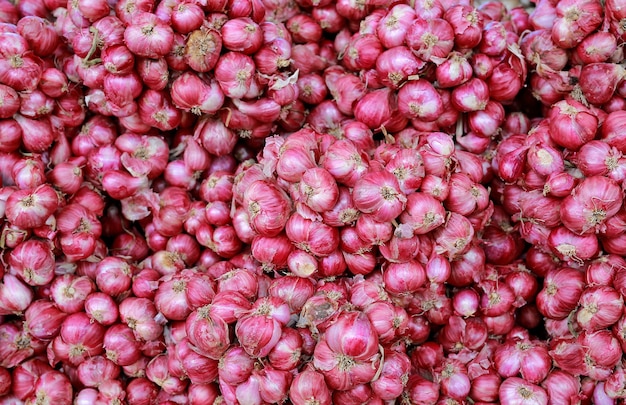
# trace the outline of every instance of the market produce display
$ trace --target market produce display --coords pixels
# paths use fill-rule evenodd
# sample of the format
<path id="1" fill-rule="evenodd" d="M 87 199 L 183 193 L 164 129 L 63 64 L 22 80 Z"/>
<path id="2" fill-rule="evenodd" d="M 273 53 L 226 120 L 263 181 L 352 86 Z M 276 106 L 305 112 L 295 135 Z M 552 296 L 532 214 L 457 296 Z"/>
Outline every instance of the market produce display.
<path id="1" fill-rule="evenodd" d="M 0 0 L 0 405 L 292 404 L 297 405 L 401 404 L 606 405 L 626 402 L 626 206 L 626 74 L 623 47 L 626 37 L 626 0 L 543 0 L 522 4 L 441 0 Z"/>

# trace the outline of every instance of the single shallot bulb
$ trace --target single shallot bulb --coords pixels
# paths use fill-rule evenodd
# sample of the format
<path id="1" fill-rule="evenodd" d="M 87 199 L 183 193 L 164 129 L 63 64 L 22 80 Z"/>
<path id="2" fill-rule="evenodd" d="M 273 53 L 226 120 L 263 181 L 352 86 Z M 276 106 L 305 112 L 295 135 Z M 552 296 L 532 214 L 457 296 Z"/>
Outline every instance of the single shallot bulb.
<path id="1" fill-rule="evenodd" d="M 183 34 L 187 34 L 197 29 L 202 25 L 204 18 L 204 12 L 199 5 L 191 2 L 183 1 L 178 4 L 172 11 L 171 20 L 173 29 L 178 32 Z"/>
<path id="2" fill-rule="evenodd" d="M 346 139 L 342 139 L 330 145 L 323 158 L 321 163 L 324 168 L 333 175 L 338 182 L 349 187 L 354 187 L 356 181 L 366 173 L 368 169 L 368 161 L 366 157 L 361 154 L 354 143 Z"/>
<path id="3" fill-rule="evenodd" d="M 220 380 L 230 384 L 240 384 L 249 378 L 254 368 L 254 361 L 244 350 L 241 346 L 233 346 L 225 352 L 219 361 L 218 372 Z"/>
<path id="4" fill-rule="evenodd" d="M 291 203 L 288 196 L 273 183 L 266 181 L 260 180 L 251 184 L 245 192 L 243 204 L 246 208 L 250 219 L 250 223 L 253 227 L 260 235 L 272 237 L 278 235 L 282 230 L 286 224 L 291 210 Z"/>
<path id="5" fill-rule="evenodd" d="M 299 184 L 299 188 L 301 201 L 314 211 L 319 212 L 327 211 L 333 208 L 337 201 L 339 196 L 339 192 L 337 184 L 332 175 L 325 168 L 312 168 L 307 170 L 303 173 Z"/>
<path id="6" fill-rule="evenodd" d="M 572 48 L 579 44 L 585 37 L 594 31 L 599 27 L 603 20 L 603 14 L 602 5 L 599 0 L 587 0 L 580 2 L 569 0 L 556 4 L 556 17 L 551 31 L 553 41 L 561 47 L 567 49 Z"/>
<path id="7" fill-rule="evenodd" d="M 537 294 L 537 309 L 545 316 L 552 319 L 564 319 L 575 309 L 585 286 L 584 273 L 576 269 L 565 267 L 549 271 L 544 280 L 544 288 Z"/>
<path id="8" fill-rule="evenodd" d="M 499 398 L 501 403 L 512 404 L 525 404 L 548 405 L 548 395 L 544 389 L 536 385 L 530 383 L 521 378 L 515 377 L 510 377 L 503 381 L 499 389 Z"/>
<path id="9" fill-rule="evenodd" d="M 405 354 L 401 352 L 389 351 L 385 353 L 385 361 L 383 364 L 380 378 L 371 383 L 373 391 L 377 395 L 383 400 L 393 400 L 399 397 L 404 390 L 410 375 L 411 365 L 409 357 Z"/>
<path id="10" fill-rule="evenodd" d="M 619 65 L 611 63 L 592 63 L 583 66 L 580 74 L 579 83 L 580 87 L 587 102 L 597 105 L 605 104 L 610 100 L 613 95 L 618 84 L 623 81 L 626 76 L 626 71 Z M 599 84 L 601 80 L 602 85 Z"/>
<path id="11" fill-rule="evenodd" d="M 489 87 L 484 81 L 478 78 L 474 78 L 454 88 L 451 95 L 451 102 L 453 107 L 462 112 L 469 112 L 483 110 L 485 109 L 489 101 Z"/>
<path id="12" fill-rule="evenodd" d="M 196 125 L 194 133 L 194 137 L 200 141 L 205 150 L 214 155 L 219 156 L 223 156 L 232 152 L 238 138 L 236 134 L 228 128 L 226 126 L 221 120 L 214 119 L 207 115 L 201 118 Z"/>
<path id="13" fill-rule="evenodd" d="M 471 242 L 475 231 L 469 219 L 457 213 L 451 212 L 447 219 L 446 223 L 440 227 L 435 231 L 435 235 L 437 245 L 434 251 L 451 259 L 458 258 L 468 251 L 472 246 Z"/>
<path id="14" fill-rule="evenodd" d="M 584 64 L 588 64 L 604 62 L 608 60 L 613 55 L 617 49 L 617 42 L 616 38 L 612 33 L 605 31 L 599 31 L 589 35 L 582 40 L 580 44 L 576 47 L 574 56 Z"/>
<path id="15" fill-rule="evenodd" d="M 23 281 L 30 285 L 35 286 L 44 285 L 49 283 L 53 280 L 55 267 L 54 256 L 50 245 L 42 241 L 34 239 L 30 239 L 21 243 L 13 249 L 8 257 L 9 270 L 14 274 L 18 275 Z"/>
<path id="16" fill-rule="evenodd" d="M 468 375 L 466 366 L 458 360 L 450 359 L 444 359 L 444 361 L 434 369 L 434 381 L 440 384 L 442 393 L 447 396 L 460 400 L 469 394 L 471 387 L 471 383 Z"/>
<path id="17" fill-rule="evenodd" d="M 85 300 L 85 312 L 94 320 L 104 325 L 113 325 L 117 320 L 119 315 L 116 303 L 111 296 L 101 292 L 96 292 L 89 295 Z"/>
<path id="18" fill-rule="evenodd" d="M 519 373 L 526 381 L 536 384 L 544 380 L 550 371 L 551 363 L 551 359 L 546 346 L 538 341 L 533 341 L 525 339 L 511 339 L 506 341 L 494 351 L 494 365 L 498 373 L 503 377 L 514 377 Z"/>
<path id="19" fill-rule="evenodd" d="M 585 179 L 573 190 L 572 194 L 564 199 L 561 205 L 560 216 L 563 223 L 570 230 L 578 234 L 584 234 L 600 232 L 604 229 L 606 220 L 617 214 L 622 204 L 623 194 L 618 185 L 612 180 L 606 177 L 600 176 L 593 176 Z"/>
<path id="20" fill-rule="evenodd" d="M 419 15 L 408 28 L 406 34 L 406 42 L 408 46 L 415 54 L 418 57 L 424 61 L 437 63 L 444 60 L 448 55 L 454 46 L 455 36 L 454 29 L 449 22 L 441 18 L 426 19 Z"/>
<path id="21" fill-rule="evenodd" d="M 204 80 L 197 74 L 190 72 L 185 72 L 173 81 L 171 90 L 172 100 L 177 107 L 193 113 L 197 115 L 203 114 L 212 114 L 218 111 L 222 106 L 224 102 L 224 95 L 215 80 Z"/>
<path id="22" fill-rule="evenodd" d="M 553 370 L 541 384 L 546 390 L 552 401 L 558 400 L 566 402 L 578 397 L 581 387 L 580 381 L 579 379 L 564 371 L 560 370 Z"/>
<path id="23" fill-rule="evenodd" d="M 365 124 L 371 129 L 375 130 L 387 125 L 392 118 L 396 108 L 396 101 L 392 89 L 386 88 L 374 90 L 366 94 L 356 101 L 354 108 L 354 115 L 357 119 Z"/>
<path id="24" fill-rule="evenodd" d="M 363 34 L 357 33 L 350 39 L 344 52 L 343 61 L 344 65 L 349 69 L 353 71 L 375 68 L 376 61 L 379 55 L 382 53 L 383 47 L 376 35 L 372 34 Z"/>
<path id="25" fill-rule="evenodd" d="M 608 286 L 598 286 L 585 289 L 580 298 L 579 305 L 579 309 L 576 315 L 576 319 L 579 325 L 586 331 L 595 331 L 606 328 L 616 323 L 622 315 L 623 309 L 623 298 L 617 291 Z"/>
<path id="26" fill-rule="evenodd" d="M 39 339 L 49 340 L 55 337 L 59 331 L 63 321 L 68 315 L 56 307 L 53 302 L 44 300 L 39 300 L 32 303 L 26 311 L 24 315 L 28 326 L 29 333 L 33 336 Z"/>
<path id="27" fill-rule="evenodd" d="M 256 357 L 266 357 L 279 341 L 282 334 L 282 329 L 287 323 L 290 317 L 289 309 L 286 303 L 282 299 L 274 297 L 266 297 L 256 301 L 250 313 L 239 319 L 235 327 L 235 333 L 240 343 L 249 355 Z"/>
<path id="28" fill-rule="evenodd" d="M 17 190 L 10 195 L 6 202 L 6 209 L 5 214 L 8 221 L 17 226 L 24 229 L 42 227 L 48 218 L 57 208 L 59 204 L 59 197 L 54 189 L 49 184 L 43 184 L 34 189 Z"/>
<path id="29" fill-rule="evenodd" d="M 221 29 L 222 38 L 224 47 L 230 51 L 241 52 L 247 55 L 253 55 L 262 45 L 263 35 L 263 31 L 259 25 L 250 18 L 246 17 L 228 19 Z"/>
<path id="30" fill-rule="evenodd" d="M 68 404 L 72 402 L 73 396 L 73 389 L 69 379 L 66 375 L 58 371 L 54 370 L 43 374 L 37 380 L 34 386 L 34 393 L 25 401 L 36 403 L 37 401 L 46 403 L 61 404 Z"/>
<path id="31" fill-rule="evenodd" d="M 43 163 L 40 159 L 21 159 L 12 167 L 11 174 L 13 179 L 14 185 L 21 189 L 27 189 L 34 188 L 44 183 L 45 174 L 44 173 L 45 169 Z"/>
<path id="32" fill-rule="evenodd" d="M 550 232 L 547 242 L 550 249 L 560 260 L 571 261 L 577 263 L 581 263 L 585 260 L 591 259 L 597 255 L 599 251 L 599 243 L 597 237 L 593 234 L 589 234 L 581 235 L 574 233 L 565 227 L 561 226 L 554 229 Z"/>
<path id="33" fill-rule="evenodd" d="M 66 361 L 76 366 L 89 357 L 100 354 L 103 350 L 103 339 L 105 330 L 103 326 L 98 323 L 94 323 L 85 313 L 78 312 L 70 315 L 64 320 L 61 326 L 60 333 L 51 344 L 51 349 L 56 360 Z"/>
<path id="34" fill-rule="evenodd" d="M 444 111 L 443 102 L 440 95 L 432 84 L 426 80 L 416 80 L 410 81 L 400 88 L 398 92 L 398 110 L 409 119 L 417 119 L 428 122 L 434 121 L 442 115 Z"/>
<path id="35" fill-rule="evenodd" d="M 155 14 L 145 12 L 141 12 L 133 17 L 132 22 L 128 26 L 124 32 L 124 41 L 131 52 L 139 56 L 143 57 L 156 59 L 166 55 L 171 51 L 174 41 L 174 33 L 171 27 L 161 22 Z"/>
<path id="36" fill-rule="evenodd" d="M 393 174 L 386 171 L 376 172 L 372 171 L 364 176 L 356 182 L 353 192 L 353 200 L 357 209 L 363 212 L 372 214 L 375 220 L 381 222 L 386 222 L 395 219 L 405 208 L 407 199 L 400 189 L 398 183 L 397 179 Z"/>
<path id="37" fill-rule="evenodd" d="M 4 274 L 0 288 L 0 314 L 3 315 L 20 314 L 25 310 L 30 307 L 34 297 L 33 291 L 28 286 L 15 276 L 11 274 Z"/>
<path id="38" fill-rule="evenodd" d="M 441 88 L 450 88 L 455 87 L 469 80 L 473 76 L 472 68 L 466 57 L 457 52 L 452 52 L 448 58 L 442 63 L 437 66 L 435 73 L 437 82 Z"/>
<path id="39" fill-rule="evenodd" d="M 598 119 L 595 114 L 581 103 L 573 100 L 563 100 L 553 105 L 549 113 L 550 136 L 553 142 L 562 147 L 575 151 L 588 142 L 594 139 L 598 125 Z"/>
<path id="40" fill-rule="evenodd" d="M 271 365 L 276 369 L 286 371 L 292 370 L 300 364 L 303 341 L 303 338 L 297 330 L 290 328 L 283 329 L 281 337 L 270 353 L 268 355 L 268 359 Z"/>
<path id="41" fill-rule="evenodd" d="M 225 321 L 220 318 L 210 316 L 208 306 L 198 308 L 196 311 L 193 311 L 186 321 L 186 330 L 190 341 L 202 355 L 214 359 L 219 359 L 224 353 L 228 347 L 230 340 L 228 332 L 228 326 Z"/>
<path id="42" fill-rule="evenodd" d="M 313 354 L 313 363 L 316 368 L 326 375 L 329 387 L 334 389 L 345 390 L 352 388 L 359 384 L 367 383 L 374 378 L 380 360 L 378 353 L 378 339 L 377 334 L 366 315 L 360 312 L 345 312 L 338 317 L 336 322 L 325 331 L 325 338 L 318 343 Z"/>
<path id="43" fill-rule="evenodd" d="M 307 405 L 313 403 L 321 405 L 331 405 L 332 403 L 331 392 L 326 382 L 323 374 L 317 371 L 313 367 L 308 366 L 293 379 L 289 391 L 289 398 L 294 405 Z"/>

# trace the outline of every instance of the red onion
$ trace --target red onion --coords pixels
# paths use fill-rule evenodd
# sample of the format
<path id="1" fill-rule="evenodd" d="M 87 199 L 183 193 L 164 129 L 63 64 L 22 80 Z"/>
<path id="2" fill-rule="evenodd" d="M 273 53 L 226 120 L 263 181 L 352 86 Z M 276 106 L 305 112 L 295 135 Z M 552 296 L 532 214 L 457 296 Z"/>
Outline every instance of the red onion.
<path id="1" fill-rule="evenodd" d="M 154 305 L 150 300 L 143 298 L 128 297 L 119 304 L 119 311 L 121 321 L 130 327 L 134 332 L 136 337 L 145 341 L 152 341 L 161 335 L 163 329 L 161 317 L 157 317 L 157 311 Z"/>
<path id="2" fill-rule="evenodd" d="M 550 111 L 550 134 L 552 141 L 561 146 L 573 150 L 577 150 L 587 142 L 591 141 L 595 136 L 598 123 L 598 119 L 589 109 L 579 102 L 571 100 L 564 100 L 555 104 Z"/>
<path id="3" fill-rule="evenodd" d="M 440 62 L 450 53 L 454 45 L 455 34 L 453 26 L 447 21 L 441 18 L 426 19 L 420 16 L 417 17 L 407 30 L 405 39 L 408 46 L 419 58 L 425 61 Z"/>
<path id="4" fill-rule="evenodd" d="M 104 328 L 100 324 L 91 322 L 90 318 L 85 313 L 76 313 L 68 316 L 61 325 L 60 334 L 52 341 L 51 348 L 55 361 L 50 363 L 55 363 L 61 360 L 77 366 L 81 362 L 90 357 L 101 353 L 103 349 Z"/>
<path id="5" fill-rule="evenodd" d="M 462 49 L 472 48 L 479 44 L 482 38 L 483 20 L 482 14 L 472 7 L 464 4 L 459 4 L 448 8 L 445 12 L 444 17 L 450 24 L 454 30 L 455 40 L 455 44 Z"/>
<path id="6" fill-rule="evenodd" d="M 443 112 L 443 103 L 440 96 L 432 84 L 427 81 L 421 80 L 411 81 L 401 87 L 398 93 L 398 110 L 409 119 L 419 119 L 425 121 L 435 121 Z"/>
<path id="7" fill-rule="evenodd" d="M 366 34 L 356 34 L 351 38 L 343 52 L 343 64 L 350 70 L 357 71 L 363 69 L 369 69 L 374 67 L 376 63 L 376 60 L 381 53 L 383 47 L 378 38 L 372 34 L 364 33 Z"/>
<path id="8" fill-rule="evenodd" d="M 570 260 L 574 262 L 590 259 L 596 256 L 599 250 L 597 238 L 593 235 L 588 235 L 582 236 L 575 234 L 564 227 L 558 227 L 551 231 L 547 241 L 552 253 L 562 260 Z"/>
<path id="9" fill-rule="evenodd" d="M 571 196 L 566 197 L 561 206 L 561 218 L 565 226 L 569 229 L 580 234 L 603 230 L 605 220 L 611 217 L 617 213 L 621 205 L 621 192 L 616 184 L 611 180 L 605 177 L 595 176 L 584 179 L 573 191 Z M 593 200 L 599 198 L 601 202 L 585 202 L 588 197 L 591 189 L 593 189 Z M 582 216 L 583 222 L 580 221 Z"/>
<path id="10" fill-rule="evenodd" d="M 155 59 L 164 56 L 170 51 L 173 44 L 174 36 L 172 28 L 162 23 L 155 14 L 144 12 L 138 12 L 133 18 L 131 23 L 124 32 L 124 40 L 126 44 L 133 53 L 139 56 Z"/>
<path id="11" fill-rule="evenodd" d="M 220 121 L 208 118 L 204 118 L 198 122 L 194 133 L 194 137 L 198 137 L 205 149 L 210 153 L 219 156 L 225 155 L 231 152 L 235 145 L 237 139 L 234 133 L 230 130 Z"/>
<path id="12" fill-rule="evenodd" d="M 580 381 L 567 372 L 556 370 L 549 374 L 545 381 L 542 384 L 551 399 L 557 399 L 567 401 L 577 400 L 581 387 Z"/>
<path id="13" fill-rule="evenodd" d="M 576 269 L 564 267 L 556 270 L 549 271 L 544 281 L 544 287 L 537 296 L 537 306 L 540 312 L 546 316 L 553 319 L 562 319 L 568 316 L 571 311 L 575 308 L 583 291 L 584 285 L 584 274 Z"/>
<path id="14" fill-rule="evenodd" d="M 323 375 L 312 367 L 308 367 L 294 377 L 290 386 L 289 393 L 290 400 L 296 405 L 304 405 L 312 401 L 315 401 L 321 405 L 329 405 L 332 403 L 331 398 L 331 393 L 326 383 Z"/>
<path id="15" fill-rule="evenodd" d="M 293 329 L 288 328 L 283 330 L 281 337 L 268 355 L 269 363 L 276 369 L 286 371 L 292 370 L 294 368 L 300 363 L 303 340 L 300 334 Z"/>
<path id="16" fill-rule="evenodd" d="M 499 374 L 503 377 L 513 377 L 520 373 L 525 380 L 531 383 L 538 383 L 544 380 L 550 371 L 550 366 L 551 362 L 547 347 L 538 342 L 525 340 L 517 341 L 516 340 L 505 342 L 503 346 L 497 348 L 494 355 L 494 364 Z"/>
<path id="17" fill-rule="evenodd" d="M 86 276 L 79 277 L 74 275 L 68 274 L 55 278 L 50 288 L 51 290 L 51 297 L 59 308 L 63 311 L 69 314 L 77 312 L 83 308 L 86 297 L 95 290 L 95 286 L 92 280 Z"/>
<path id="18" fill-rule="evenodd" d="M 357 312 L 348 312 L 341 315 L 336 322 L 326 330 L 325 339 L 318 344 L 315 349 L 313 363 L 319 369 L 326 375 L 333 378 L 328 380 L 329 386 L 335 389 L 347 389 L 372 380 L 376 372 L 379 361 L 377 353 L 378 349 L 378 341 L 376 333 L 364 314 Z"/>
<path id="19" fill-rule="evenodd" d="M 27 402 L 36 401 L 45 401 L 49 403 L 71 403 L 73 396 L 73 389 L 68 377 L 58 371 L 50 371 L 43 374 L 39 377 L 34 385 L 34 389 L 33 394 L 26 399 Z"/>
<path id="20" fill-rule="evenodd" d="M 34 297 L 33 291 L 24 283 L 15 276 L 11 274 L 4 274 L 2 282 L 0 285 L 0 314 L 4 315 L 19 314 L 30 307 Z"/>
<path id="21" fill-rule="evenodd" d="M 268 305 L 267 309 L 261 306 L 256 311 L 244 316 L 237 321 L 235 332 L 238 339 L 246 352 L 250 355 L 256 357 L 265 357 L 274 348 L 280 339 L 282 328 L 281 322 L 266 312 L 271 310 Z"/>
<path id="22" fill-rule="evenodd" d="M 107 329 L 104 336 L 103 345 L 107 358 L 121 366 L 125 366 L 130 365 L 138 361 L 141 355 L 140 348 L 140 342 L 135 337 L 132 329 L 125 325 L 121 324 L 115 324 Z"/>
<path id="23" fill-rule="evenodd" d="M 547 405 L 548 403 L 548 396 L 545 390 L 538 386 L 527 382 L 520 378 L 516 377 L 511 377 L 504 380 L 500 386 L 499 391 L 499 396 L 501 401 L 505 401 L 506 403 L 517 404 L 531 403 Z"/>
<path id="24" fill-rule="evenodd" d="M 424 401 L 430 401 L 431 403 L 435 403 L 439 397 L 439 385 L 418 375 L 411 375 L 407 383 L 407 395 L 413 402 Z"/>
<path id="25" fill-rule="evenodd" d="M 339 235 L 337 229 L 328 226 L 322 222 L 312 221 L 305 218 L 298 214 L 293 214 L 289 219 L 286 225 L 286 233 L 288 237 L 296 247 L 319 257 L 327 256 L 333 252 L 339 245 Z"/>
<path id="26" fill-rule="evenodd" d="M 442 88 L 448 88 L 455 87 L 465 82 L 471 78 L 472 74 L 472 68 L 468 61 L 464 56 L 457 52 L 451 52 L 447 60 L 437 66 L 437 68 L 435 72 L 437 81 Z"/>
<path id="27" fill-rule="evenodd" d="M 146 368 L 146 377 L 161 388 L 165 392 L 169 394 L 179 394 L 183 392 L 187 386 L 187 382 L 173 376 L 169 372 L 167 363 L 168 359 L 166 355 L 162 354 L 154 357 L 148 364 Z"/>
<path id="28" fill-rule="evenodd" d="M 227 324 L 220 318 L 209 318 L 208 307 L 202 307 L 191 313 L 186 322 L 187 326 L 187 333 L 191 343 L 198 348 L 202 354 L 210 358 L 218 359 L 228 347 L 229 341 L 229 336 L 227 332 Z"/>
<path id="29" fill-rule="evenodd" d="M 11 373 L 7 370 L 3 368 L 0 372 L 0 393 L 3 397 L 4 396 L 8 395 L 11 391 Z"/>
<path id="30" fill-rule="evenodd" d="M 382 222 L 389 221 L 397 217 L 404 209 L 407 200 L 404 194 L 400 191 L 396 177 L 388 172 L 384 171 L 382 172 L 372 172 L 365 175 L 355 183 L 353 194 L 353 200 L 357 209 L 363 212 L 372 214 L 375 220 Z"/>
<path id="31" fill-rule="evenodd" d="M 434 371 L 435 375 L 435 382 L 440 384 L 442 394 L 449 396 L 455 399 L 461 399 L 467 396 L 470 390 L 470 381 L 465 366 L 460 361 L 456 360 L 445 359 Z"/>
<path id="32" fill-rule="evenodd" d="M 357 119 L 365 124 L 371 129 L 376 130 L 388 123 L 391 119 L 395 109 L 396 109 L 395 102 L 390 89 L 385 88 L 383 89 L 375 90 L 368 93 L 358 100 L 354 108 L 354 114 Z"/>
<path id="33" fill-rule="evenodd" d="M 291 54 L 292 49 L 289 42 L 285 39 L 281 38 L 276 38 L 274 40 L 264 44 L 254 55 L 253 59 L 259 71 L 263 74 L 269 75 L 277 73 L 279 69 L 287 68 L 291 63 Z"/>
<path id="34" fill-rule="evenodd" d="M 168 85 L 169 75 L 167 62 L 164 58 L 154 59 L 142 58 L 137 61 L 137 71 L 142 81 L 149 89 L 157 91 L 163 90 Z M 137 118 L 136 114 L 132 116 L 119 118 L 122 124 L 129 129 L 132 124 L 145 127 L 145 123 L 130 123 L 132 117 Z"/>
<path id="35" fill-rule="evenodd" d="M 595 30 L 602 23 L 602 7 L 600 3 L 596 1 L 591 0 L 580 3 L 574 3 L 570 1 L 559 3 L 556 7 L 556 18 L 552 30 L 552 38 L 556 44 L 564 48 L 572 48 L 582 41 L 587 35 Z M 573 12 L 577 17 L 571 18 Z"/>
<path id="36" fill-rule="evenodd" d="M 487 55 L 480 53 L 473 55 L 470 59 L 474 75 L 478 78 L 484 80 L 489 78 L 493 74 L 494 66 L 495 62 Z"/>
<path id="37" fill-rule="evenodd" d="M 405 354 L 398 352 L 387 352 L 385 355 L 385 361 L 382 369 L 380 378 L 372 383 L 372 388 L 375 394 L 379 396 L 383 400 L 393 400 L 401 395 L 408 380 L 411 366 L 409 358 Z"/>
<path id="38" fill-rule="evenodd" d="M 577 322 L 584 330 L 593 331 L 603 329 L 612 325 L 618 321 L 622 313 L 622 306 L 623 298 L 619 293 L 610 287 L 606 286 L 599 286 L 586 288 L 581 295 L 579 302 L 580 308 L 577 313 Z"/>
<path id="39" fill-rule="evenodd" d="M 332 209 L 337 201 L 339 192 L 337 185 L 332 175 L 326 170 L 322 168 L 312 168 L 306 170 L 302 175 L 299 188 L 301 201 L 314 211 L 319 212 L 323 212 Z"/>
<path id="40" fill-rule="evenodd" d="M 452 106 L 463 112 L 469 112 L 483 110 L 486 108 L 489 100 L 489 87 L 485 82 L 478 78 L 473 78 L 468 81 L 458 86 L 452 91 L 451 98 Z"/>
<path id="41" fill-rule="evenodd" d="M 181 117 L 181 112 L 172 105 L 169 94 L 150 89 L 145 91 L 140 97 L 137 103 L 139 116 L 145 123 L 155 128 L 165 131 L 173 129 L 180 123 Z"/>
<path id="42" fill-rule="evenodd" d="M 291 208 L 290 200 L 285 193 L 272 183 L 265 181 L 256 181 L 249 186 L 244 195 L 244 205 L 247 209 L 250 223 L 257 232 L 264 236 L 276 236 L 286 225 Z"/>
<path id="43" fill-rule="evenodd" d="M 532 10 L 490 1 L 474 7 L 470 1 L 418 0 L 406 5 L 391 1 L 234 0 L 121 0 L 115 4 L 101 0 L 26 0 L 15 6 L 0 0 L 0 163 L 0 216 L 6 219 L 0 237 L 5 266 L 0 267 L 0 402 L 119 403 L 364 403 L 616 403 L 624 396 L 623 349 L 626 345 L 626 320 L 623 310 L 626 209 L 622 209 L 622 181 L 626 179 L 623 50 L 625 12 L 618 0 L 537 1 Z"/>
<path id="44" fill-rule="evenodd" d="M 485 402 L 497 400 L 501 379 L 495 372 L 488 372 L 477 377 L 472 380 L 472 387 L 469 396 L 476 401 L 485 401 Z"/>

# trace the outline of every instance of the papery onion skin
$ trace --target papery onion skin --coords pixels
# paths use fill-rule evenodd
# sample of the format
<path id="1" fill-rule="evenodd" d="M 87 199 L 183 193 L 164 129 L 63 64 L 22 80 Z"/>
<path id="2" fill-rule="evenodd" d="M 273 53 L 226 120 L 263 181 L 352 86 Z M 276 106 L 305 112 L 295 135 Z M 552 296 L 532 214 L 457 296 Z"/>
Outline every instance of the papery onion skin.
<path id="1" fill-rule="evenodd" d="M 500 386 L 499 392 L 500 400 L 506 403 L 515 404 L 523 404 L 529 400 L 537 404 L 544 405 L 548 405 L 548 396 L 545 390 L 538 386 L 529 383 L 518 377 L 511 377 L 504 380 Z"/>
<path id="2" fill-rule="evenodd" d="M 560 216 L 563 223 L 566 227 L 577 234 L 590 233 L 594 233 L 603 230 L 604 221 L 617 213 L 622 205 L 623 193 L 615 182 L 607 177 L 597 176 L 585 178 L 573 191 L 571 195 L 565 198 L 561 206 Z"/>
<path id="3" fill-rule="evenodd" d="M 395 218 L 405 209 L 406 197 L 401 191 L 396 178 L 393 174 L 384 171 L 379 173 L 370 173 L 361 178 L 355 185 L 353 193 L 353 198 L 356 208 L 364 212 L 373 214 L 375 219 L 380 222 L 390 221 Z"/>
<path id="4" fill-rule="evenodd" d="M 548 272 L 544 284 L 544 289 L 540 291 L 537 297 L 537 303 L 539 311 L 546 316 L 553 319 L 562 319 L 568 316 L 577 304 L 584 287 L 584 274 L 576 269 L 570 268 L 562 268 Z"/>
<path id="5" fill-rule="evenodd" d="M 256 231 L 265 236 L 276 236 L 285 226 L 289 218 L 288 216 L 291 211 L 291 202 L 286 194 L 271 183 L 263 181 L 257 181 L 248 188 L 244 197 L 244 204 L 247 208 L 251 223 L 254 227 Z"/>
<path id="6" fill-rule="evenodd" d="M 557 144 L 571 150 L 577 150 L 587 142 L 591 141 L 595 137 L 598 125 L 598 119 L 590 110 L 581 103 L 573 100 L 564 100 L 553 105 L 550 111 L 550 135 L 552 140 Z"/>

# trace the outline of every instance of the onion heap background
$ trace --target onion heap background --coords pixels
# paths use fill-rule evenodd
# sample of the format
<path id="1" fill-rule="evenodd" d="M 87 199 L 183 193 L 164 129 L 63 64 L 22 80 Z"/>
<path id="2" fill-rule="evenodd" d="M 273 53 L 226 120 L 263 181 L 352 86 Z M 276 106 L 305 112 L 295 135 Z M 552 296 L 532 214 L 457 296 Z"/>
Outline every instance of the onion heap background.
<path id="1" fill-rule="evenodd" d="M 63 0 L 0 0 L 0 260 L 0 404 L 332 404 L 618 404 L 626 400 L 626 315 L 626 209 L 623 205 L 626 174 L 626 90 L 623 45 L 626 38 L 626 0 L 544 0 L 523 4 L 445 0 Z"/>

